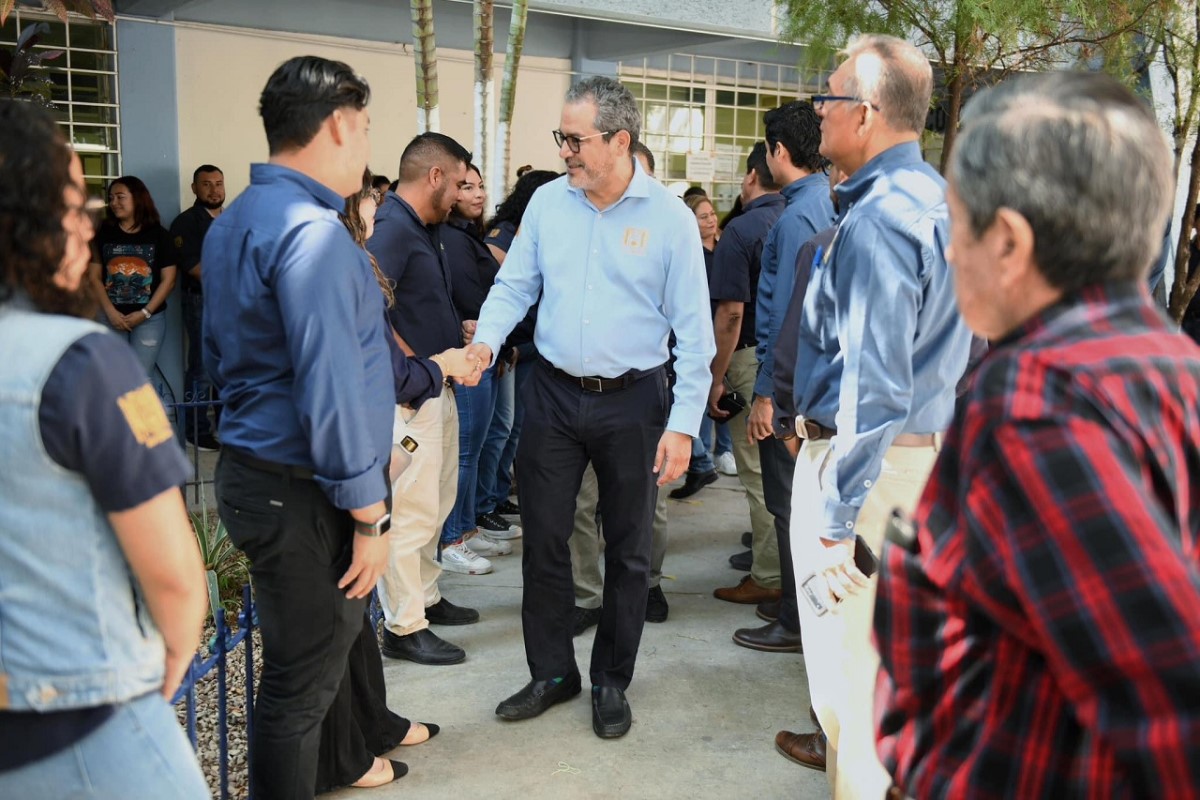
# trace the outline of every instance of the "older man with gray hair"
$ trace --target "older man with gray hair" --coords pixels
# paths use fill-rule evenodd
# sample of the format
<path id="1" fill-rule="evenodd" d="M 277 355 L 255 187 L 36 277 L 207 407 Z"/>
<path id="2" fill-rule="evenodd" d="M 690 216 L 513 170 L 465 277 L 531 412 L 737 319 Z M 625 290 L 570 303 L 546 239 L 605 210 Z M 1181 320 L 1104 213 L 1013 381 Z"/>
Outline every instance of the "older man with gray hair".
<path id="1" fill-rule="evenodd" d="M 589 78 L 569 90 L 555 137 L 568 174 L 538 189 L 525 212 L 521 229 L 482 308 L 472 348 L 487 363 L 532 304 L 542 297 L 534 337 L 541 357 L 524 395 L 526 422 L 516 456 L 524 533 L 522 622 L 532 682 L 497 707 L 496 714 L 509 721 L 534 717 L 582 691 L 572 643 L 574 595 L 568 544 L 582 475 L 589 461 L 595 470 L 606 539 L 603 607 L 591 656 L 593 729 L 603 739 L 628 732 L 632 716 L 624 692 L 631 680 L 646 613 L 651 553 L 651 528 L 658 488 L 680 476 L 690 460 L 691 438 L 698 433 L 710 380 L 709 363 L 715 351 L 703 257 L 691 212 L 630 157 L 642 128 L 637 104 L 628 90 L 612 78 Z M 674 402 L 667 381 L 668 335 L 676 333 Z"/>
<path id="2" fill-rule="evenodd" d="M 1078 72 L 1014 78 L 971 102 L 949 168 L 950 249 L 958 303 L 970 328 L 993 342 L 951 427 L 914 522 L 886 548 L 874 628 L 881 649 L 879 751 L 901 797 L 1083 797 L 1192 798 L 1200 796 L 1200 447 L 1200 351 L 1155 309 L 1145 287 L 1147 268 L 1157 252 L 1173 195 L 1172 155 L 1150 109 L 1109 77 Z"/>
<path id="3" fill-rule="evenodd" d="M 812 98 L 821 122 L 821 153 L 848 177 L 835 189 L 841 211 L 834 240 L 814 260 L 802 321 L 797 364 L 797 437 L 801 440 L 793 484 L 792 549 L 811 702 L 826 735 L 780 733 L 776 747 L 803 765 L 828 770 L 835 797 L 882 797 L 890 782 L 875 753 L 872 697 L 879 656 L 869 640 L 875 587 L 867 562 L 880 550 L 891 508 L 913 509 L 934 462 L 943 431 L 952 419 L 955 384 L 965 369 L 970 336 L 955 307 L 951 278 L 944 255 L 947 221 L 943 179 L 923 159 L 918 145 L 933 85 L 930 64 L 915 46 L 890 36 L 864 36 L 850 43 L 844 61 L 829 78 L 829 93 Z"/>

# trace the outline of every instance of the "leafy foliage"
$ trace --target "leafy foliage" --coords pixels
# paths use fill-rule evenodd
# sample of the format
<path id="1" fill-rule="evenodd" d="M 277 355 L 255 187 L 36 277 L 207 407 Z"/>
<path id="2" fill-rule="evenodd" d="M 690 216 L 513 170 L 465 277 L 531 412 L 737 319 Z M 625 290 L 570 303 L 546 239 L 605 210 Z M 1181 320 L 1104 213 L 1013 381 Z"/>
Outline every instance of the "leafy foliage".
<path id="1" fill-rule="evenodd" d="M 234 613 L 240 606 L 242 586 L 249 580 L 249 566 L 245 555 L 235 547 L 224 524 L 215 513 L 202 512 L 190 514 L 206 573 L 211 610 L 215 617 L 217 609 L 222 607 Z"/>
<path id="2" fill-rule="evenodd" d="M 91 19 L 102 18 L 111 23 L 115 23 L 115 10 L 111 0 L 21 0 L 21 5 L 49 10 L 65 23 L 68 18 L 68 14 L 72 12 L 86 16 Z M 18 0 L 0 0 L 0 25 L 4 24 L 14 8 Z"/>
<path id="3" fill-rule="evenodd" d="M 11 99 L 26 98 L 39 105 L 49 106 L 53 85 L 49 76 L 39 68 L 43 62 L 54 60 L 62 55 L 64 51 L 34 50 L 41 35 L 49 32 L 49 27 L 45 22 L 24 27 L 13 50 L 0 50 L 0 94 Z"/>

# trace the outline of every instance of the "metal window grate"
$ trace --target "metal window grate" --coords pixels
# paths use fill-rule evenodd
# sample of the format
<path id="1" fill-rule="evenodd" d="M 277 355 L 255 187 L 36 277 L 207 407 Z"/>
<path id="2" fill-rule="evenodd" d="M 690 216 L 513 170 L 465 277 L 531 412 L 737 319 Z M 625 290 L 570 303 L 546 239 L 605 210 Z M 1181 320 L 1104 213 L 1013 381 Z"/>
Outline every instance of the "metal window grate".
<path id="1" fill-rule="evenodd" d="M 121 175 L 120 120 L 116 33 L 116 26 L 72 14 L 65 24 L 54 15 L 17 8 L 0 29 L 0 46 L 13 47 L 22 30 L 31 25 L 45 22 L 51 30 L 41 36 L 36 50 L 63 50 L 63 55 L 41 66 L 53 83 L 50 109 L 81 158 L 90 193 L 101 193 L 106 182 Z"/>
<path id="2" fill-rule="evenodd" d="M 670 54 L 619 63 L 618 75 L 639 101 L 643 117 L 643 141 L 656 157 L 658 178 L 668 184 L 683 182 L 703 186 L 720 211 L 728 210 L 739 193 L 747 154 L 764 135 L 762 117 L 765 112 L 784 103 L 809 97 L 823 86 L 830 72 L 823 70 L 802 71 L 792 66 L 687 54 Z"/>

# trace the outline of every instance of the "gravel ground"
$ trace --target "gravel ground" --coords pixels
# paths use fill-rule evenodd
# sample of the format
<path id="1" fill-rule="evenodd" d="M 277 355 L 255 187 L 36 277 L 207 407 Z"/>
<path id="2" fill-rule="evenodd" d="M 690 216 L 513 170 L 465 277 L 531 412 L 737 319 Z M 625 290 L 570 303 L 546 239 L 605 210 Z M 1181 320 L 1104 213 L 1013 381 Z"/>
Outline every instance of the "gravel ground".
<path id="1" fill-rule="evenodd" d="M 247 764 L 245 678 L 245 643 L 243 642 L 227 655 L 227 719 L 229 750 L 229 797 L 244 799 L 247 795 Z M 218 686 L 216 668 L 199 680 L 196 686 L 196 750 L 203 772 L 214 797 L 220 797 L 218 730 Z M 256 682 L 261 670 L 261 637 L 256 629 L 253 633 Z M 209 655 L 207 645 L 215 631 L 211 623 L 206 626 L 203 636 L 202 659 Z M 186 701 L 181 701 L 176 708 L 177 718 L 186 731 Z"/>

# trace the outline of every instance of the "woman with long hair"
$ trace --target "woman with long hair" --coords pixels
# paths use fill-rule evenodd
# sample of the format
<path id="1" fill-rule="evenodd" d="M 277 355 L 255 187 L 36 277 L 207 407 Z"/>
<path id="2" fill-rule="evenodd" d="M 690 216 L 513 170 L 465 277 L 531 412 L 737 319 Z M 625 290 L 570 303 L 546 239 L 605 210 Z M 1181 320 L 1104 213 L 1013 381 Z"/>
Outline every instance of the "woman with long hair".
<path id="1" fill-rule="evenodd" d="M 124 176 L 113 181 L 108 188 L 108 212 L 94 239 L 91 278 L 100 298 L 102 321 L 130 343 L 147 374 L 152 376 L 165 334 L 167 299 L 175 284 L 178 256 L 175 245 L 167 230 L 163 227 L 154 201 L 144 182 L 134 176 Z"/>
<path id="2" fill-rule="evenodd" d="M 31 104 L 0 100 L 0 344 L 0 451 L 6 455 L 0 474 L 0 650 L 3 654 L 3 703 L 0 712 L 0 797 L 34 800 L 69 797 L 172 798 L 199 800 L 210 796 L 194 754 L 169 704 L 196 654 L 207 606 L 203 567 L 180 489 L 191 470 L 163 409 L 133 351 L 91 320 L 97 307 L 86 277 L 92 233 L 81 165 L 48 113 Z"/>
<path id="3" fill-rule="evenodd" d="M 537 308 L 536 304 L 513 331 L 505 344 L 511 353 L 498 375 L 495 407 L 479 458 L 479 478 L 476 493 L 476 522 L 488 537 L 496 536 L 498 531 L 509 523 L 505 518 L 519 518 L 519 507 L 508 498 L 512 487 L 511 473 L 524 414 L 517 399 L 519 388 L 530 373 L 529 369 L 536 361 L 533 333 Z M 485 245 L 501 266 L 519 228 L 526 208 L 537 188 L 561 176 L 558 172 L 530 169 L 521 174 L 511 192 L 498 207 L 495 215 L 486 225 Z"/>
<path id="4" fill-rule="evenodd" d="M 512 553 L 512 546 L 506 540 L 513 532 L 509 525 L 498 531 L 483 531 L 477 523 L 476 510 L 480 455 L 493 413 L 496 400 L 496 381 L 501 361 L 485 370 L 477 386 L 456 388 L 455 398 L 459 417 L 459 465 L 458 488 L 454 506 L 444 525 L 441 540 L 441 560 L 443 569 L 470 575 L 484 574 L 493 570 L 488 558 Z M 442 240 L 450 270 L 452 295 L 460 317 L 465 321 L 475 321 L 500 266 L 483 241 L 483 213 L 486 202 L 486 194 L 479 170 L 472 164 L 468 168 L 458 199 L 445 225 L 441 226 Z"/>
<path id="5" fill-rule="evenodd" d="M 421 745 L 440 731 L 437 724 L 411 722 L 389 710 L 379 647 L 369 616 L 364 615 L 362 631 L 349 652 L 347 670 L 323 723 L 317 766 L 316 792 L 323 793 L 345 786 L 370 788 L 394 781 L 407 773 L 406 764 L 380 757 L 399 746 Z M 380 322 L 387 326 L 394 364 L 404 364 L 404 369 L 395 372 L 398 405 L 428 394 L 432 385 L 439 389 L 443 378 L 468 375 L 474 368 L 473 361 L 469 366 L 461 349 L 449 350 L 430 359 L 406 358 L 400 350 L 386 314 Z M 368 170 L 358 193 L 347 198 L 341 219 L 357 243 L 364 248 L 373 231 L 375 213 L 380 197 Z M 372 255 L 367 254 L 388 308 L 394 305 L 393 289 Z M 400 447 L 393 447 L 393 462 L 389 472 L 393 482 L 399 477 L 404 456 Z"/>

